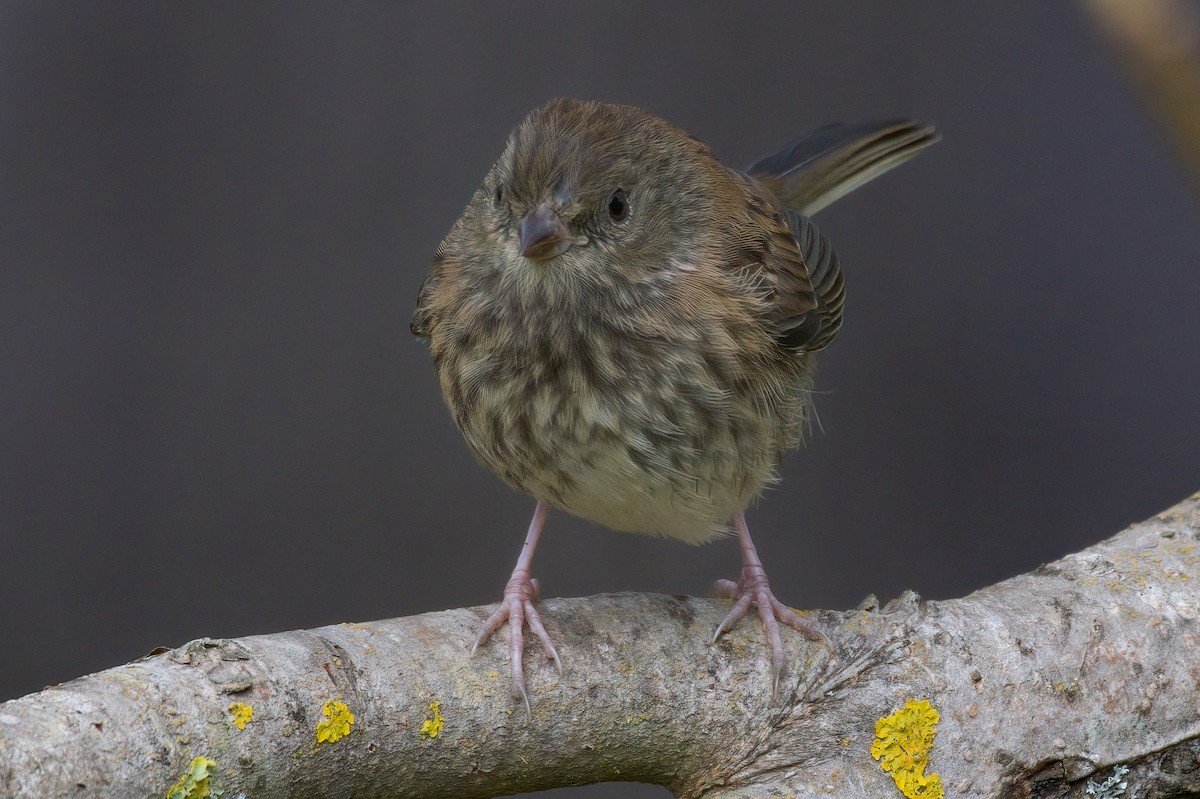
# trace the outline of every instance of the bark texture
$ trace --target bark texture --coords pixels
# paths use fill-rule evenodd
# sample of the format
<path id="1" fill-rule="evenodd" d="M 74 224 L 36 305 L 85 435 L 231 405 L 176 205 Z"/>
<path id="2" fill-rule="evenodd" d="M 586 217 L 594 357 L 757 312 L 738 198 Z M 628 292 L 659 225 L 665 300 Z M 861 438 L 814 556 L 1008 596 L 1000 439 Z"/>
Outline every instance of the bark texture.
<path id="1" fill-rule="evenodd" d="M 940 716 L 926 768 L 949 797 L 1085 797 L 1121 766 L 1121 778 L 1092 793 L 1105 799 L 1200 796 L 1200 494 L 1085 551 L 957 600 L 924 603 L 910 593 L 885 606 L 817 614 L 834 641 L 834 652 L 788 633 L 789 666 L 778 697 L 771 697 L 768 658 L 758 625 L 745 622 L 713 646 L 707 642 L 727 607 L 715 600 L 636 594 L 545 601 L 542 612 L 567 667 L 562 675 L 530 652 L 527 668 L 533 716 L 510 698 L 502 635 L 472 659 L 466 646 L 488 609 L 459 609 L 407 618 L 228 640 L 205 639 L 0 705 L 0 796 L 16 798 L 165 796 L 203 798 L 205 782 L 181 780 L 196 757 L 210 759 L 208 787 L 222 788 L 224 797 L 478 797 L 611 780 L 663 783 L 680 797 L 903 796 L 871 752 L 877 722 L 914 700 L 926 700 Z M 243 730 L 235 724 L 234 702 L 254 710 Z"/>

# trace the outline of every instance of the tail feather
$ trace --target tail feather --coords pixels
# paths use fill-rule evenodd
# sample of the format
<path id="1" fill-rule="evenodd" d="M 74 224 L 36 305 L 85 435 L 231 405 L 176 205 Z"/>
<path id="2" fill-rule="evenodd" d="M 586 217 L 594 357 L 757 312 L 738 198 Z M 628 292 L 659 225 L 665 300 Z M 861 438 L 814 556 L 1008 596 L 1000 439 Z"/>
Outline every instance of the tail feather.
<path id="1" fill-rule="evenodd" d="M 844 195 L 913 157 L 940 138 L 932 126 L 909 120 L 890 120 L 849 125 L 838 123 L 825 126 L 807 134 L 788 147 L 751 165 L 746 171 L 764 184 L 789 207 L 807 216 L 811 216 Z"/>

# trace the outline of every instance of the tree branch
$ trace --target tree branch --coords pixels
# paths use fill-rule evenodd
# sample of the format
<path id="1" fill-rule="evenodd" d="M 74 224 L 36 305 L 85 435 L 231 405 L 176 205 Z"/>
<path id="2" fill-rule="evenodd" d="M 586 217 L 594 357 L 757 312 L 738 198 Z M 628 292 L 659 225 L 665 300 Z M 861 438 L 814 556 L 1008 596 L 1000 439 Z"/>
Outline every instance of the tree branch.
<path id="1" fill-rule="evenodd" d="M 772 700 L 767 656 L 757 625 L 743 624 L 712 646 L 707 641 L 726 608 L 718 600 L 627 594 L 544 601 L 544 615 L 567 666 L 563 676 L 539 659 L 527 664 L 533 717 L 510 698 L 502 645 L 491 644 L 472 659 L 465 648 L 487 609 L 460 609 L 392 620 L 225 640 L 202 640 L 0 705 L 0 795 L 7 797 L 148 796 L 205 796 L 181 779 L 196 756 L 226 797 L 412 796 L 477 797 L 612 780 L 662 783 L 681 797 L 902 796 L 893 779 L 870 754 L 878 721 L 914 700 L 926 700 L 941 714 L 927 770 L 938 774 L 947 796 L 1082 797 L 1089 777 L 1099 784 L 1120 763 L 1131 770 L 1104 794 L 1110 797 L 1183 796 L 1200 790 L 1200 493 L 1176 507 L 1080 553 L 957 600 L 923 603 L 910 593 L 884 607 L 820 613 L 837 651 L 788 635 L 789 668 L 779 695 Z M 355 717 L 344 738 L 317 741 L 326 706 L 337 720 L 337 700 Z M 240 702 L 254 712 L 241 730 L 229 706 Z"/>

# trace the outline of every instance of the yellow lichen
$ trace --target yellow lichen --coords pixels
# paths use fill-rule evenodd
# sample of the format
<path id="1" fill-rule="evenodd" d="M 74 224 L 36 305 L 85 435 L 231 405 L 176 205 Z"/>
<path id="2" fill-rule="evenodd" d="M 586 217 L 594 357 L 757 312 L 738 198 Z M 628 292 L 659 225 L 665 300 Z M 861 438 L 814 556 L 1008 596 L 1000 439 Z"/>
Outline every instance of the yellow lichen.
<path id="1" fill-rule="evenodd" d="M 436 738 L 441 733 L 444 728 L 445 721 L 440 709 L 441 704 L 439 700 L 429 703 L 429 708 L 432 718 L 424 721 L 419 732 L 421 738 L 426 739 Z"/>
<path id="2" fill-rule="evenodd" d="M 211 781 L 216 768 L 215 761 L 199 755 L 192 760 L 187 770 L 175 785 L 170 788 L 166 795 L 166 799 L 204 799 L 219 796 L 223 793 L 222 789 L 213 787 Z"/>
<path id="3" fill-rule="evenodd" d="M 232 723 L 239 729 L 244 730 L 247 724 L 251 721 L 253 714 L 253 709 L 250 705 L 240 702 L 236 702 L 229 705 L 228 709 L 232 717 Z"/>
<path id="4" fill-rule="evenodd" d="M 883 770 L 890 773 L 901 792 L 909 799 L 942 799 L 944 794 L 939 775 L 935 773 L 925 774 L 940 715 L 927 700 L 916 701 L 909 699 L 905 706 L 891 715 L 876 721 L 876 738 L 870 749 L 871 756 L 879 761 Z"/>
<path id="5" fill-rule="evenodd" d="M 325 742 L 335 742 L 350 733 L 356 719 L 344 702 L 332 700 L 323 705 L 322 712 L 326 718 L 317 724 L 316 735 L 318 743 Z"/>

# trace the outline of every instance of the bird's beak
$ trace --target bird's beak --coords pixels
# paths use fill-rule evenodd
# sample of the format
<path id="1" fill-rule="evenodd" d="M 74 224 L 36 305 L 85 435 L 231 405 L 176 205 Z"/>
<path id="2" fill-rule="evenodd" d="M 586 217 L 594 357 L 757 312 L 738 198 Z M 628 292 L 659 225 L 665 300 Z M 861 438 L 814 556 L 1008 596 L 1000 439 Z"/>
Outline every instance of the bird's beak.
<path id="1" fill-rule="evenodd" d="M 542 203 L 523 218 L 519 227 L 519 243 L 521 255 L 532 260 L 543 261 L 560 255 L 572 246 L 573 240 L 569 230 L 557 213 L 548 203 Z"/>

